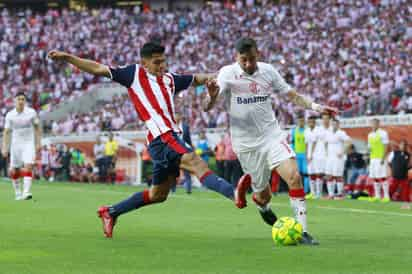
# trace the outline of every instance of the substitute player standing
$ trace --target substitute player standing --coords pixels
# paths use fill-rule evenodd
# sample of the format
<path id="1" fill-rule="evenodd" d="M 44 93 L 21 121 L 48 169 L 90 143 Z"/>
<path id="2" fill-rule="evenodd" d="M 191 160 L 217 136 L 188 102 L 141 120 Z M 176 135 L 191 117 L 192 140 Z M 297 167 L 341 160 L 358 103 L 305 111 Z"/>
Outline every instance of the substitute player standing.
<path id="1" fill-rule="evenodd" d="M 305 130 L 305 141 L 307 148 L 306 148 L 307 170 L 309 178 L 309 180 L 310 192 L 304 197 L 307 199 L 315 199 L 316 197 L 317 190 L 316 189 L 316 184 L 317 176 L 315 168 L 312 161 L 313 157 L 313 151 L 314 151 L 313 147 L 316 146 L 317 139 L 316 124 L 316 117 L 314 116 L 310 116 L 307 121 L 308 126 Z"/>
<path id="2" fill-rule="evenodd" d="M 343 192 L 344 186 L 343 179 L 345 159 L 345 149 L 349 144 L 350 138 L 345 131 L 341 130 L 339 126 L 339 121 L 333 118 L 332 123 L 332 130 L 327 132 L 326 138 L 327 148 L 327 155 L 326 168 L 325 172 L 327 177 L 327 184 L 328 198 L 331 199 L 337 198 L 338 199 L 343 199 Z M 337 195 L 335 198 L 335 191 L 337 187 Z"/>
<path id="3" fill-rule="evenodd" d="M 208 84 L 212 76 L 207 74 L 181 75 L 167 72 L 165 48 L 156 42 L 148 42 L 140 49 L 141 63 L 117 68 L 112 68 L 94 61 L 85 59 L 60 51 L 51 51 L 48 55 L 51 59 L 65 61 L 88 73 L 109 78 L 127 88 L 129 96 L 134 105 L 140 119 L 145 122 L 148 132 L 149 152 L 153 161 L 153 184 L 151 188 L 135 193 L 128 198 L 112 206 L 103 206 L 99 208 L 98 215 L 102 220 L 105 237 L 112 237 L 113 228 L 117 219 L 121 215 L 144 206 L 163 202 L 167 199 L 171 186 L 175 185 L 180 169 L 186 170 L 198 177 L 204 186 L 215 191 L 232 200 L 236 200 L 237 195 L 232 185 L 216 175 L 209 169 L 207 164 L 186 145 L 178 135 L 180 130 L 176 122 L 174 109 L 173 96 L 193 85 Z"/>
<path id="4" fill-rule="evenodd" d="M 388 150 L 387 146 L 389 142 L 388 133 L 384 130 L 379 128 L 379 120 L 375 117 L 372 121 L 372 132 L 369 133 L 368 138 L 368 147 L 370 151 L 369 177 L 373 180 L 375 196 L 372 200 L 376 201 L 380 200 L 383 202 L 390 202 L 389 191 L 389 184 L 387 180 L 387 168 L 385 160 L 387 156 Z M 384 197 L 381 199 L 381 185 L 383 188 Z"/>
<path id="5" fill-rule="evenodd" d="M 32 170 L 36 156 L 36 151 L 40 151 L 41 147 L 41 132 L 39 119 L 35 110 L 26 105 L 26 95 L 22 92 L 18 92 L 15 97 L 15 108 L 6 114 L 2 148 L 3 156 L 7 158 L 10 148 L 10 175 L 15 192 L 15 196 L 16 200 L 28 200 L 32 198 L 31 188 L 32 182 Z M 21 188 L 20 178 L 23 178 L 23 192 Z"/>
<path id="6" fill-rule="evenodd" d="M 262 217 L 268 212 L 272 213 L 270 208 L 271 192 L 269 185 L 269 180 L 273 169 L 285 180 L 289 187 L 289 193 L 291 204 L 297 219 L 302 225 L 304 230 L 302 243 L 311 245 L 318 244 L 307 231 L 305 195 L 295 158 L 295 154 L 286 142 L 276 118 L 272 109 L 271 96 L 275 91 L 286 95 L 294 102 L 299 105 L 320 112 L 337 111 L 332 108 L 316 104 L 310 100 L 303 97 L 287 84 L 274 67 L 267 63 L 257 62 L 258 52 L 255 40 L 248 38 L 242 38 L 236 42 L 236 63 L 222 67 L 218 74 L 215 92 L 209 92 L 209 101 L 205 101 L 204 109 L 208 110 L 212 108 L 216 101 L 219 94 L 225 96 L 229 105 L 231 133 L 233 148 L 236 153 L 246 175 L 241 179 L 237 187 L 240 199 L 237 205 L 241 208 L 246 206 L 245 193 L 251 185 L 254 192 L 253 199 L 257 206 Z M 273 213 L 273 219 L 265 221 L 272 226 L 277 218 Z"/>
<path id="7" fill-rule="evenodd" d="M 321 198 L 323 191 L 323 184 L 325 179 L 325 175 L 327 158 L 327 147 L 326 138 L 327 134 L 331 131 L 330 124 L 330 115 L 327 113 L 322 113 L 322 124 L 315 128 L 316 136 L 316 142 L 312 148 L 312 156 L 311 163 L 313 170 L 316 175 L 316 198 Z"/>

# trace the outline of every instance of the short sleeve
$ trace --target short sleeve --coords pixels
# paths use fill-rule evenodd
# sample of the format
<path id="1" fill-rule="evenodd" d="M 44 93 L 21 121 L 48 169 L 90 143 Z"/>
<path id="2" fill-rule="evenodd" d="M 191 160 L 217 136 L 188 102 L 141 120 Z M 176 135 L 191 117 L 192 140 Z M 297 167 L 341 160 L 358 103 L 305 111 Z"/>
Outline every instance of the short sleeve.
<path id="1" fill-rule="evenodd" d="M 11 119 L 9 114 L 7 114 L 5 120 L 5 129 L 10 129 L 12 125 L 11 124 Z"/>
<path id="2" fill-rule="evenodd" d="M 389 143 L 389 140 L 387 132 L 382 130 L 380 133 L 381 135 L 381 139 L 383 144 L 386 145 Z"/>
<path id="3" fill-rule="evenodd" d="M 188 89 L 191 85 L 193 83 L 194 77 L 193 75 L 181 75 L 172 73 L 173 81 L 174 81 L 175 91 L 176 94 L 180 92 L 181 91 Z"/>
<path id="4" fill-rule="evenodd" d="M 273 66 L 269 65 L 270 67 L 270 71 L 272 82 L 273 91 L 275 92 L 286 93 L 293 89 L 292 88 L 284 79 L 279 73 Z"/>
<path id="5" fill-rule="evenodd" d="M 392 162 L 394 154 L 393 151 L 389 153 L 387 160 L 389 163 Z"/>
<path id="6" fill-rule="evenodd" d="M 229 86 L 228 81 L 230 78 L 230 72 L 228 68 L 229 67 L 224 67 L 220 69 L 217 78 L 217 83 L 219 87 L 219 94 L 223 94 L 229 91 Z"/>
<path id="7" fill-rule="evenodd" d="M 349 141 L 351 140 L 350 135 L 349 137 L 345 131 L 341 131 L 341 139 L 345 142 Z"/>
<path id="8" fill-rule="evenodd" d="M 128 66 L 124 66 L 116 68 L 110 68 L 111 78 L 114 81 L 128 88 L 131 87 L 135 77 L 136 67 L 136 65 L 130 65 Z"/>

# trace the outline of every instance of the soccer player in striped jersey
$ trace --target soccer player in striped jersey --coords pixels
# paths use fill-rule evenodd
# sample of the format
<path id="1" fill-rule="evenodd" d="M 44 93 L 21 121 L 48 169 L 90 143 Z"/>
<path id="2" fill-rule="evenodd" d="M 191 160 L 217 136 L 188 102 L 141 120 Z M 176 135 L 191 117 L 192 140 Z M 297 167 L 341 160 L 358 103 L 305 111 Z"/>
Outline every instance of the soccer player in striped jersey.
<path id="1" fill-rule="evenodd" d="M 149 152 L 153 161 L 153 186 L 149 189 L 134 194 L 130 197 L 112 206 L 103 206 L 99 208 L 98 215 L 102 220 L 105 237 L 112 237 L 113 229 L 117 219 L 120 215 L 147 205 L 166 201 L 171 186 L 175 185 L 180 168 L 189 171 L 199 178 L 204 186 L 217 192 L 232 200 L 237 200 L 237 195 L 232 185 L 216 175 L 209 169 L 207 164 L 186 145 L 178 135 L 180 131 L 175 119 L 173 96 L 193 85 L 208 84 L 212 76 L 207 74 L 181 75 L 167 72 L 165 52 L 164 47 L 155 42 L 149 42 L 144 44 L 140 51 L 141 63 L 117 68 L 113 68 L 93 61 L 77 57 L 68 53 L 54 50 L 48 53 L 48 57 L 54 60 L 60 60 L 71 64 L 83 71 L 96 75 L 109 78 L 127 88 L 129 96 L 133 103 L 140 119 L 144 121 L 148 131 L 147 139 L 149 146 Z"/>
<path id="2" fill-rule="evenodd" d="M 217 78 L 217 86 L 213 87 L 214 91 L 209 91 L 210 98 L 203 103 L 206 111 L 212 108 L 220 94 L 225 97 L 229 103 L 231 134 L 233 149 L 237 155 L 243 169 L 246 174 L 242 177 L 237 186 L 239 197 L 243 198 L 246 191 L 251 185 L 253 190 L 253 200 L 258 207 L 259 212 L 268 224 L 272 225 L 277 219 L 270 208 L 271 192 L 269 185 L 269 181 L 272 171 L 276 171 L 285 181 L 288 185 L 291 204 L 297 219 L 302 225 L 304 230 L 302 243 L 312 245 L 318 244 L 307 231 L 305 194 L 295 158 L 295 154 L 286 142 L 272 109 L 271 96 L 275 91 L 286 95 L 295 103 L 303 107 L 312 109 L 319 112 L 337 112 L 334 108 L 319 105 L 297 93 L 295 89 L 288 85 L 272 65 L 258 61 L 258 51 L 256 41 L 250 38 L 241 38 L 236 43 L 236 62 L 220 69 Z M 243 200 L 237 207 L 246 207 L 246 200 Z"/>

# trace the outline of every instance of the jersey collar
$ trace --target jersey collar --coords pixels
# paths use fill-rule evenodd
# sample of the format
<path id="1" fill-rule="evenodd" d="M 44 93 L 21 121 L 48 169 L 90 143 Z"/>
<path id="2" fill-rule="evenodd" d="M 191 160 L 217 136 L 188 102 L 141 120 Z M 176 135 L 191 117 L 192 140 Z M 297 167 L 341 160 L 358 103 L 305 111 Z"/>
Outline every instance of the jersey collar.
<path id="1" fill-rule="evenodd" d="M 258 61 L 257 66 L 257 70 L 251 75 L 244 71 L 240 66 L 238 62 L 237 63 L 236 61 L 235 66 L 236 73 L 240 75 L 240 76 L 249 77 L 255 76 L 260 72 L 259 63 Z"/>

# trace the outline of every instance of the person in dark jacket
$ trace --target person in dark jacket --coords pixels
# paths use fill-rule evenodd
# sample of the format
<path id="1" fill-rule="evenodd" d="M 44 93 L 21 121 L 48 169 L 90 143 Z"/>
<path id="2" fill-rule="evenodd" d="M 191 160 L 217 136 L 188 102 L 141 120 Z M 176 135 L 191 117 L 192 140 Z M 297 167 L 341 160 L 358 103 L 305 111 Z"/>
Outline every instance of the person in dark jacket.
<path id="1" fill-rule="evenodd" d="M 408 177 L 408 171 L 411 165 L 410 155 L 407 150 L 407 140 L 401 140 L 398 148 L 391 152 L 388 157 L 388 162 L 391 169 L 393 188 L 397 190 L 400 185 L 401 189 L 400 192 L 400 196 L 401 200 L 406 203 L 401 207 L 405 209 L 410 208 L 409 201 L 410 203 L 410 183 Z"/>

